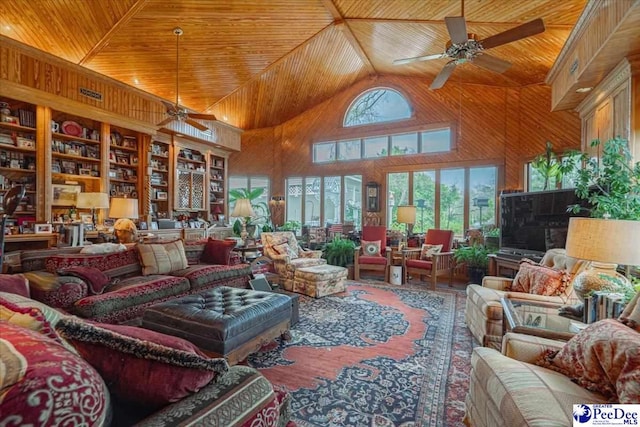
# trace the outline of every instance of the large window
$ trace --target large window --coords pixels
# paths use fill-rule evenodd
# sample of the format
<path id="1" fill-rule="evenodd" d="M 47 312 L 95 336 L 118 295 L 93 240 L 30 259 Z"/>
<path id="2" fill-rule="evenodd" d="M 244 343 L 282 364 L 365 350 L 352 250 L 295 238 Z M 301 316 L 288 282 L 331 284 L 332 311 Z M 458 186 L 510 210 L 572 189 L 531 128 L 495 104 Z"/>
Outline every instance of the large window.
<path id="1" fill-rule="evenodd" d="M 257 206 L 266 207 L 270 196 L 270 180 L 268 177 L 258 176 L 229 176 L 229 190 L 239 189 L 240 190 L 245 189 L 250 191 L 259 188 L 263 188 L 263 192 L 260 197 L 252 201 L 252 205 Z M 230 214 L 232 212 L 236 202 L 229 200 L 228 206 Z M 269 213 L 264 211 L 264 207 L 262 212 L 256 212 L 257 215 L 265 216 Z"/>
<path id="2" fill-rule="evenodd" d="M 387 228 L 404 230 L 404 225 L 396 223 L 397 206 L 407 204 L 416 206 L 416 221 L 413 228 L 413 233 L 422 233 L 431 228 L 452 229 L 458 237 L 462 237 L 466 229 L 479 227 L 486 228 L 496 224 L 497 175 L 499 170 L 494 166 L 479 166 L 475 167 L 429 170 L 406 172 L 395 172 L 387 174 Z"/>
<path id="3" fill-rule="evenodd" d="M 335 223 L 352 222 L 358 229 L 361 225 L 362 205 L 362 175 L 349 175 L 347 176 L 308 177 L 291 177 L 286 179 L 287 194 L 286 199 L 286 220 L 299 221 L 302 225 L 315 226 L 324 226 Z"/>
<path id="4" fill-rule="evenodd" d="M 392 89 L 384 88 L 377 88 L 366 91 L 357 98 L 354 101 L 348 109 L 344 121 L 344 127 L 401 120 L 410 118 L 412 113 L 410 105 L 404 97 L 398 92 Z"/>
<path id="5" fill-rule="evenodd" d="M 581 167 L 581 159 L 579 154 L 574 155 L 569 155 L 562 158 L 562 162 L 565 164 L 573 165 L 572 172 L 564 174 L 560 177 L 556 176 L 552 176 L 547 179 L 544 175 L 533 167 L 531 162 L 527 162 L 524 167 L 526 190 L 532 192 L 549 190 L 574 188 L 577 179 L 578 171 Z"/>

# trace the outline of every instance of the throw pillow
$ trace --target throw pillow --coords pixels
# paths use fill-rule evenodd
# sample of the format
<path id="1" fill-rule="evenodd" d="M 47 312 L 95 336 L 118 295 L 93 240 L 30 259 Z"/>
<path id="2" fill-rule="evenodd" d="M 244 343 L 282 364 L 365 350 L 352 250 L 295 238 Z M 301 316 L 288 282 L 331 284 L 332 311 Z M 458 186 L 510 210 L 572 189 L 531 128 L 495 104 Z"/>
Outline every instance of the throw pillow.
<path id="1" fill-rule="evenodd" d="M 434 254 L 439 253 L 440 253 L 444 245 L 440 244 L 423 244 L 421 248 L 420 259 L 423 260 L 431 260 Z"/>
<path id="2" fill-rule="evenodd" d="M 0 292 L 7 292 L 16 294 L 25 297 L 29 298 L 30 296 L 29 281 L 21 274 L 0 274 Z"/>
<path id="3" fill-rule="evenodd" d="M 362 254 L 368 256 L 381 256 L 381 240 L 373 241 L 368 241 L 362 240 L 361 243 L 362 250 Z"/>
<path id="4" fill-rule="evenodd" d="M 640 399 L 640 348 L 638 344 L 640 337 L 639 333 L 614 319 L 606 319 L 591 324 L 568 341 L 559 351 L 551 353 L 537 362 L 538 364 L 555 370 L 565 375 L 587 389 L 598 392 L 615 402 L 624 403 L 637 403 Z"/>
<path id="5" fill-rule="evenodd" d="M 3 375 L 0 375 L 0 412 L 2 416 L 3 425 L 38 426 L 72 425 L 95 426 L 108 425 L 111 418 L 111 409 L 109 392 L 103 380 L 93 367 L 79 356 L 66 350 L 58 343 L 36 332 L 5 322 L 0 322 L 0 363 Z"/>
<path id="6" fill-rule="evenodd" d="M 181 240 L 176 240 L 171 242 L 152 244 L 137 244 L 142 271 L 143 275 L 162 274 L 168 274 L 174 271 L 184 269 L 188 267 L 188 263 L 186 257 L 183 244 Z"/>
<path id="7" fill-rule="evenodd" d="M 98 295 L 102 293 L 107 285 L 110 283 L 110 279 L 100 270 L 94 267 L 88 267 L 77 266 L 73 267 L 68 267 L 57 270 L 57 274 L 63 276 L 70 276 L 80 278 L 87 283 L 89 292 L 92 295 Z"/>
<path id="8" fill-rule="evenodd" d="M 200 260 L 205 263 L 209 264 L 226 265 L 230 265 L 230 258 L 232 250 L 236 246 L 236 242 L 231 240 L 220 240 L 209 238 L 203 250 Z"/>
<path id="9" fill-rule="evenodd" d="M 294 259 L 298 258 L 298 253 L 295 252 L 288 243 L 283 243 L 272 247 L 278 255 L 285 255 L 289 257 L 290 259 Z"/>
<path id="10" fill-rule="evenodd" d="M 547 296 L 556 296 L 564 293 L 571 278 L 570 274 L 565 270 L 557 270 L 544 266 L 539 265 L 529 260 L 523 260 L 520 264 L 518 272 L 511 285 L 509 290 L 513 292 L 521 292 Z"/>
<path id="11" fill-rule="evenodd" d="M 205 355 L 193 344 L 186 340 L 137 327 L 97 323 L 69 317 L 60 321 L 56 327 L 59 333 L 73 344 L 81 355 L 100 373 L 112 392 L 122 399 L 126 401 L 156 408 L 181 399 L 195 392 L 228 370 L 228 364 L 224 358 L 210 358 Z"/>
<path id="12" fill-rule="evenodd" d="M 102 243 L 100 244 L 95 244 L 84 246 L 80 251 L 80 253 L 85 254 L 103 254 L 123 251 L 127 249 L 126 245 L 119 243 Z"/>

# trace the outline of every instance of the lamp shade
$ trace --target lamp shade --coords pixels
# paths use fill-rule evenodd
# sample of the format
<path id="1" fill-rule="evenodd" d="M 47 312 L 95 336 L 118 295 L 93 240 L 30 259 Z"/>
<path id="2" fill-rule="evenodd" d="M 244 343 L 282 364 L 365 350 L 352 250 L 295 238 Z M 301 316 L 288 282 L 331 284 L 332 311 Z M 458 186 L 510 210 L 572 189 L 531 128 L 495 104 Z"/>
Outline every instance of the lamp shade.
<path id="1" fill-rule="evenodd" d="M 231 214 L 232 217 L 254 217 L 255 213 L 252 207 L 249 199 L 237 199 L 233 212 Z"/>
<path id="2" fill-rule="evenodd" d="M 138 199 L 123 198 L 119 198 L 113 197 L 111 200 L 111 204 L 109 214 L 109 218 L 121 218 L 138 219 L 139 216 L 138 211 Z"/>
<path id="3" fill-rule="evenodd" d="M 570 219 L 566 244 L 566 252 L 569 257 L 599 262 L 635 266 L 640 264 L 640 221 L 574 217 Z"/>
<path id="4" fill-rule="evenodd" d="M 107 193 L 95 192 L 82 192 L 77 195 L 76 207 L 81 208 L 99 209 L 104 208 L 109 208 L 109 196 Z"/>
<path id="5" fill-rule="evenodd" d="M 397 207 L 397 222 L 407 224 L 414 224 L 416 219 L 416 207 L 411 205 L 402 205 Z"/>

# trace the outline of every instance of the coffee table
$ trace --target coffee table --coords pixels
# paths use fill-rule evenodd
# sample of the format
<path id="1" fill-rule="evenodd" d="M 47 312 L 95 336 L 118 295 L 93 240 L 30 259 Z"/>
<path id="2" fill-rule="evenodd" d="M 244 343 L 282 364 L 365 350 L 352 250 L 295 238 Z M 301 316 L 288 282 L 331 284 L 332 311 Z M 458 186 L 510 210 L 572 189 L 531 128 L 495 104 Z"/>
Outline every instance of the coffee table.
<path id="1" fill-rule="evenodd" d="M 508 295 L 501 299 L 503 311 L 503 334 L 509 331 L 558 340 L 568 340 L 578 333 L 578 331 L 586 325 L 584 323 L 559 315 L 558 310 L 561 305 L 536 301 L 512 298 Z"/>

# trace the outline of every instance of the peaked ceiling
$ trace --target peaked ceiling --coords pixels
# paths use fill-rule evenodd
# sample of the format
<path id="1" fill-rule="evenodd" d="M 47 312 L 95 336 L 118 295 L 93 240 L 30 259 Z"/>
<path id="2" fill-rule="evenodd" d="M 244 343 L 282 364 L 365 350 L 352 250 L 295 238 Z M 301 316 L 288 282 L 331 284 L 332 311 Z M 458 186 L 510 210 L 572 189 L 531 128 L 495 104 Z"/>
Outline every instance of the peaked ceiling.
<path id="1" fill-rule="evenodd" d="M 365 77 L 390 74 L 422 77 L 430 83 L 446 63 L 445 59 L 393 66 L 394 59 L 442 52 L 449 38 L 443 19 L 447 16 L 460 16 L 460 0 L 46 0 L 13 0 L 0 3 L 0 34 L 60 57 L 173 102 L 176 96 L 176 41 L 172 30 L 179 25 L 184 31 L 180 44 L 180 104 L 196 111 L 210 113 L 243 130 L 277 125 L 320 103 Z M 544 20 L 546 31 L 539 35 L 492 49 L 490 54 L 514 63 L 512 67 L 501 75 L 467 64 L 457 67 L 450 81 L 474 84 L 515 87 L 542 83 L 588 0 L 465 0 L 464 9 L 469 31 L 485 38 L 539 17 Z"/>

